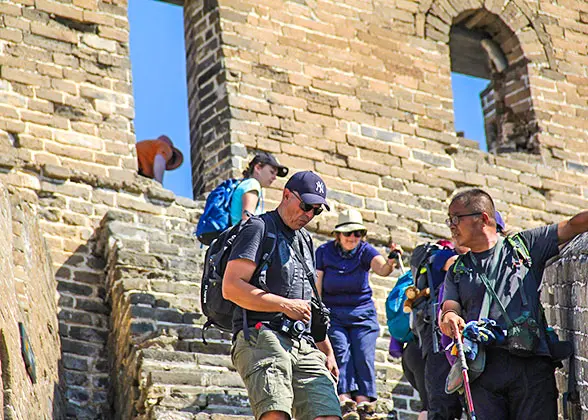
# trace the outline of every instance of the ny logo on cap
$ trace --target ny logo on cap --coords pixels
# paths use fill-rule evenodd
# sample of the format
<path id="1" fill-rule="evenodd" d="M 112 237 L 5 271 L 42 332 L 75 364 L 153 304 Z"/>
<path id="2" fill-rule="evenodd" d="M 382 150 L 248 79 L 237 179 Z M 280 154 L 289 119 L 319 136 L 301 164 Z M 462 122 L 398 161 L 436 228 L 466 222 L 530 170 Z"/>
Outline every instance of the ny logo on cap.
<path id="1" fill-rule="evenodd" d="M 315 191 L 319 192 L 320 194 L 324 194 L 324 184 L 322 182 L 318 181 L 316 183 Z"/>

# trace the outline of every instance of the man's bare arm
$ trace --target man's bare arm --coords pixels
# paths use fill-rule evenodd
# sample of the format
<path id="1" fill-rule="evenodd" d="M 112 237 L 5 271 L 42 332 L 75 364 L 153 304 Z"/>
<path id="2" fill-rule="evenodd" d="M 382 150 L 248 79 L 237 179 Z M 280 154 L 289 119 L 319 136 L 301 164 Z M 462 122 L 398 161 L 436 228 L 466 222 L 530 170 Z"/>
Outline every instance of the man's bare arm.
<path id="1" fill-rule="evenodd" d="M 302 320 L 306 322 L 310 322 L 310 305 L 308 301 L 297 299 L 288 299 L 265 291 L 250 284 L 251 278 L 255 270 L 256 265 L 253 261 L 245 259 L 236 259 L 228 262 L 226 268 L 223 280 L 223 297 L 233 302 L 240 307 L 250 310 L 262 312 L 281 312 L 285 314 L 290 318 L 294 320 Z"/>
<path id="2" fill-rule="evenodd" d="M 317 348 L 326 355 L 327 359 L 326 364 L 327 369 L 332 373 L 334 377 L 338 379 L 339 375 L 339 371 L 333 349 L 328 336 L 327 336 L 324 341 L 318 342 L 316 344 Z"/>
<path id="3" fill-rule="evenodd" d="M 570 219 L 559 223 L 558 226 L 558 244 L 562 244 L 567 242 L 572 239 L 579 234 L 583 233 L 588 231 L 588 211 L 584 211 L 579 213 Z"/>
<path id="4" fill-rule="evenodd" d="M 316 270 L 317 277 L 316 278 L 316 287 L 319 294 L 319 297 L 322 297 L 322 286 L 324 275 L 324 271 L 320 270 Z"/>

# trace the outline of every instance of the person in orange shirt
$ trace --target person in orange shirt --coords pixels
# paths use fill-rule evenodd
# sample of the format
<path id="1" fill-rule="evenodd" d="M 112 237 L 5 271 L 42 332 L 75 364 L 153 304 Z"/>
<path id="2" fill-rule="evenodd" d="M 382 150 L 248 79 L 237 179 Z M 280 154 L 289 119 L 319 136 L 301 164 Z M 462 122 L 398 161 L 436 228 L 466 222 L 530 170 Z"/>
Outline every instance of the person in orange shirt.
<path id="1" fill-rule="evenodd" d="M 156 180 L 160 183 L 163 183 L 164 170 L 173 170 L 179 167 L 183 162 L 183 155 L 178 149 L 174 147 L 170 138 L 164 135 L 160 135 L 156 140 L 144 140 L 136 144 L 139 170 L 138 171 L 140 175 Z"/>

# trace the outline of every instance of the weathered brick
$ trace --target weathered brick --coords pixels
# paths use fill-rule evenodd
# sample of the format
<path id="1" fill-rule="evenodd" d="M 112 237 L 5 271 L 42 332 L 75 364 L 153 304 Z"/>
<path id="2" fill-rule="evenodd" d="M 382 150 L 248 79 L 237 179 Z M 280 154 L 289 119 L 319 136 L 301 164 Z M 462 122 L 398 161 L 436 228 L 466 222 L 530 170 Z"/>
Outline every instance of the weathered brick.
<path id="1" fill-rule="evenodd" d="M 53 26 L 49 26 L 45 24 L 36 22 L 31 22 L 31 30 L 34 34 L 53 39 L 73 44 L 76 44 L 78 41 L 78 34 L 74 31 L 67 29 L 63 27 Z"/>

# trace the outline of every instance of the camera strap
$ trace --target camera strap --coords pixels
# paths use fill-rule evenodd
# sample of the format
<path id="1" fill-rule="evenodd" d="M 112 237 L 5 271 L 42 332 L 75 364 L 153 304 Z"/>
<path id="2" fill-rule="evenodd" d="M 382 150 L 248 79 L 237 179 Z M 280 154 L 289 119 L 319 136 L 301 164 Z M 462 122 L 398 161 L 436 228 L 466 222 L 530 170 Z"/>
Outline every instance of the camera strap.
<path id="1" fill-rule="evenodd" d="M 301 263 L 305 272 L 305 276 L 310 284 L 314 294 L 319 303 L 323 303 L 316 287 L 315 278 L 312 270 L 308 266 L 307 262 L 302 253 L 301 249 L 296 245 L 290 245 L 300 263 Z M 299 231 L 295 231 L 295 235 L 296 241 L 301 246 L 305 243 L 307 244 L 311 253 L 313 252 L 308 240 L 307 241 Z"/>
<path id="2" fill-rule="evenodd" d="M 491 303 L 491 298 L 495 300 L 506 323 L 509 329 L 513 324 L 511 319 L 507 313 L 505 308 L 494 290 L 494 286 L 496 282 L 496 277 L 498 272 L 499 260 L 503 245 L 503 238 L 499 236 L 494 251 L 492 262 L 490 266 L 490 280 L 478 262 L 475 256 L 470 251 L 470 256 L 475 270 L 486 289 L 480 312 L 479 319 L 488 317 Z"/>

